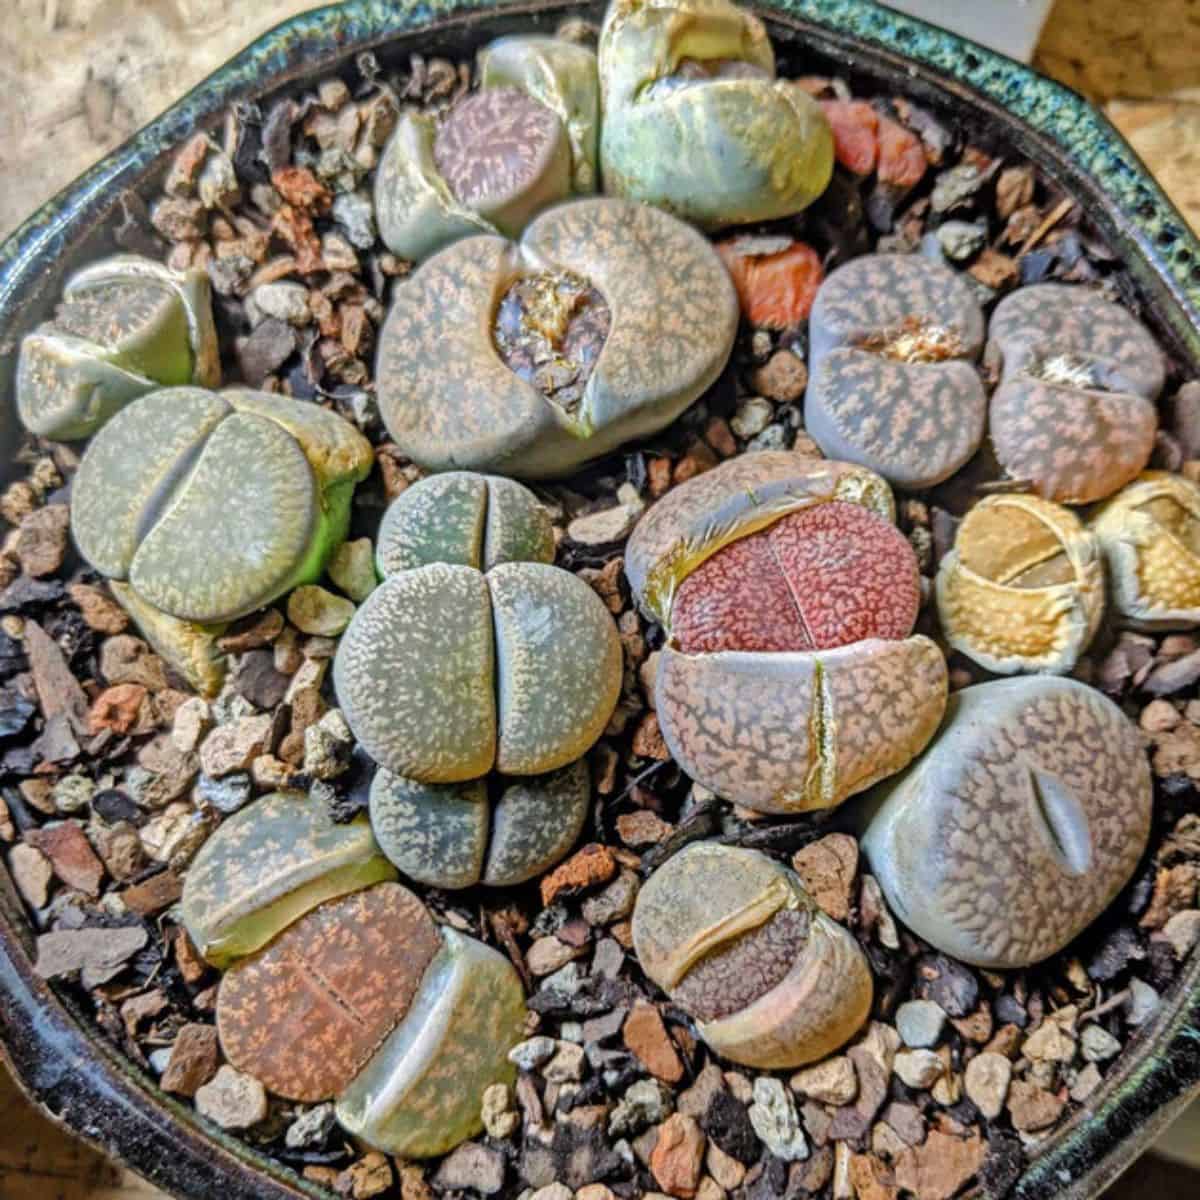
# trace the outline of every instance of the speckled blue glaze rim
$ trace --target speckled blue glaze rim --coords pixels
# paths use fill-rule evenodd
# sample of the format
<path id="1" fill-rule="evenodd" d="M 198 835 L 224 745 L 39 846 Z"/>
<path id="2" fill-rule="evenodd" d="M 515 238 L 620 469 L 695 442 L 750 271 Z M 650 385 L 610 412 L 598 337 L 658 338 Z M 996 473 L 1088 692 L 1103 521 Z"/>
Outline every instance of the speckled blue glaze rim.
<path id="1" fill-rule="evenodd" d="M 975 124 L 1049 173 L 1082 203 L 1127 266 L 1126 291 L 1194 374 L 1200 374 L 1200 245 L 1112 125 L 1074 93 L 995 53 L 864 0 L 771 0 L 753 6 L 767 19 L 783 53 L 800 46 L 830 67 L 873 79 L 935 106 L 959 106 Z M 514 28 L 551 27 L 570 12 L 596 16 L 601 5 L 555 0 L 502 6 L 488 0 L 419 3 L 349 0 L 296 17 L 260 38 L 138 135 L 52 200 L 0 247 L 0 376 L 10 388 L 18 339 L 51 308 L 64 272 L 104 241 L 122 193 L 152 186 L 173 150 L 196 129 L 214 125 L 228 106 L 337 69 L 357 52 L 393 44 L 397 52 L 472 45 Z M 277 1161 L 256 1152 L 159 1091 L 151 1079 L 97 1035 L 88 1019 L 39 980 L 32 969 L 30 927 L 5 870 L 0 869 L 0 1048 L 24 1088 L 57 1120 L 182 1200 L 295 1200 L 326 1195 Z M 1200 1088 L 1200 955 L 1194 953 L 1156 1016 L 1145 1025 L 1090 1103 L 1047 1141 L 1008 1195 L 1024 1200 L 1095 1198 Z M 0 465 L 11 459 L 17 436 L 11 402 L 0 424 Z"/>

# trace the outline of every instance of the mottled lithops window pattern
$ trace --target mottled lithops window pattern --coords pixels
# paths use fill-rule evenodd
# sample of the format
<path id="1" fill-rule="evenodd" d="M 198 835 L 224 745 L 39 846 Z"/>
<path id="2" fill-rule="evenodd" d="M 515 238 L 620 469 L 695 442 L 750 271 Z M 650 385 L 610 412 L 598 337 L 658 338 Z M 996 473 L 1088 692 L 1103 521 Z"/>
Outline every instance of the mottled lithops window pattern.
<path id="1" fill-rule="evenodd" d="M 432 469 L 469 467 L 534 478 L 562 474 L 632 438 L 663 428 L 711 385 L 725 365 L 736 331 L 738 307 L 731 281 L 712 245 L 690 227 L 655 209 L 612 199 L 592 199 L 561 205 L 533 221 L 517 246 L 494 238 L 472 238 L 456 243 L 420 267 L 398 290 L 382 334 L 377 367 L 381 414 L 396 444 L 419 464 Z M 504 362 L 494 339 L 494 322 L 504 294 L 521 275 L 569 275 L 595 290 L 610 312 L 610 327 L 579 396 L 562 406 Z M 596 347 L 598 328 L 580 340 Z"/>
<path id="2" fill-rule="evenodd" d="M 945 266 L 917 255 L 880 254 L 858 257 L 831 274 L 819 290 L 810 319 L 810 380 L 805 399 L 805 428 L 829 456 L 869 466 L 899 488 L 927 488 L 949 477 L 969 460 L 982 442 L 986 413 L 986 395 L 974 363 L 983 344 L 984 320 L 977 301 L 965 281 Z"/>
<path id="3" fill-rule="evenodd" d="M 951 645 L 990 670 L 1002 674 L 1038 671 L 1069 673 L 1094 636 L 1105 610 L 1105 577 L 1099 541 L 1069 509 L 1031 495 L 1002 495 L 985 498 L 970 511 L 957 532 L 955 545 L 942 561 L 937 579 L 937 603 L 942 629 Z"/>
<path id="4" fill-rule="evenodd" d="M 1150 771 L 1137 730 L 1109 699 L 1077 681 L 1045 677 L 997 681 L 968 688 L 952 697 L 944 727 L 933 747 L 903 775 L 883 786 L 863 844 L 890 905 L 899 918 L 936 947 L 963 960 L 988 967 L 1013 968 L 1040 962 L 1063 947 L 1098 916 L 1132 875 L 1149 835 L 1152 797 Z"/>
<path id="5" fill-rule="evenodd" d="M 1045 284 L 1018 290 L 998 305 L 990 323 L 986 360 L 1001 376 L 990 406 L 990 434 L 1000 463 L 1014 479 L 1026 481 L 1039 495 L 1068 504 L 1085 504 L 1107 497 L 1133 479 L 1148 465 L 1158 424 L 1154 402 L 1162 388 L 1165 368 L 1162 354 L 1148 331 L 1126 310 L 1093 290 L 1059 284 Z"/>
<path id="6" fill-rule="evenodd" d="M 652 875 L 640 892 L 633 919 L 633 940 L 647 974 L 696 1020 L 702 1036 L 715 1050 L 736 1062 L 762 1068 L 793 1067 L 823 1057 L 847 1041 L 864 1022 L 871 1006 L 872 984 L 867 962 L 854 939 L 815 906 L 794 874 L 756 851 L 699 843 L 683 850 Z"/>

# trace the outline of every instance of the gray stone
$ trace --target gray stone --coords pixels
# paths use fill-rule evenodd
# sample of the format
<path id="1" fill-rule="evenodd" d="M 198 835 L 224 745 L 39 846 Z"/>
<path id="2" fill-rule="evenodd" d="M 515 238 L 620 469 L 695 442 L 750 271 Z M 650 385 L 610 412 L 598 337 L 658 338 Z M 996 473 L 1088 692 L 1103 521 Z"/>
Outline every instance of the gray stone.
<path id="1" fill-rule="evenodd" d="M 580 545 L 605 545 L 623 540 L 632 530 L 640 514 L 640 508 L 630 505 L 619 505 L 615 507 L 575 518 L 567 525 L 567 535 L 570 540 Z"/>
<path id="2" fill-rule="evenodd" d="M 585 1057 L 583 1047 L 568 1041 L 558 1041 L 555 1054 L 542 1068 L 542 1075 L 551 1083 L 566 1083 L 580 1080 L 583 1075 Z"/>
<path id="3" fill-rule="evenodd" d="M 262 1083 L 253 1077 L 237 1071 L 229 1065 L 222 1065 L 213 1080 L 198 1089 L 195 1095 L 197 1111 L 226 1130 L 242 1130 L 250 1128 L 266 1118 L 268 1110 L 267 1096 Z"/>
<path id="4" fill-rule="evenodd" d="M 775 423 L 768 426 L 748 443 L 747 451 L 780 450 L 788 449 L 789 432 L 783 424 Z"/>
<path id="5" fill-rule="evenodd" d="M 611 1112 L 608 1125 L 610 1136 L 635 1135 L 666 1118 L 672 1110 L 671 1093 L 661 1082 L 651 1079 L 642 1079 L 630 1086 Z"/>
<path id="6" fill-rule="evenodd" d="M 962 262 L 970 258 L 983 248 L 987 240 L 987 230 L 985 224 L 977 224 L 961 221 L 947 221 L 936 230 L 937 240 L 946 257 L 956 262 Z"/>
<path id="7" fill-rule="evenodd" d="M 338 195 L 335 199 L 332 208 L 332 215 L 335 222 L 342 228 L 351 244 L 360 249 L 370 249 L 374 245 L 377 234 L 373 201 L 368 194 L 361 192 L 349 192 Z"/>
<path id="8" fill-rule="evenodd" d="M 435 1185 L 444 1190 L 472 1190 L 485 1195 L 494 1195 L 503 1188 L 505 1165 L 504 1158 L 499 1152 L 476 1142 L 465 1142 L 456 1148 L 442 1163 L 434 1177 Z"/>
<path id="9" fill-rule="evenodd" d="M 311 323 L 313 315 L 308 303 L 308 291 L 302 284 L 283 281 L 261 284 L 251 293 L 247 307 L 253 324 L 258 325 L 264 318 L 272 318 L 296 326 L 303 326 Z"/>
<path id="10" fill-rule="evenodd" d="M 1088 1024 L 1080 1036 L 1080 1048 L 1085 1062 L 1096 1063 L 1107 1061 L 1119 1053 L 1122 1047 L 1121 1042 L 1098 1024 Z"/>
<path id="11" fill-rule="evenodd" d="M 76 774 L 68 774 L 59 780 L 54 786 L 51 792 L 51 798 L 58 813 L 64 815 L 71 815 L 79 813 L 86 809 L 95 791 L 95 783 L 84 776 Z"/>
<path id="12" fill-rule="evenodd" d="M 142 925 L 127 927 L 111 928 L 65 929 L 40 936 L 37 940 L 37 959 L 35 969 L 40 977 L 49 980 L 62 978 L 79 972 L 83 986 L 90 988 L 108 982 L 120 973 L 129 959 L 146 945 L 149 935 Z"/>
<path id="13" fill-rule="evenodd" d="M 898 1052 L 893 1059 L 893 1071 L 907 1086 L 922 1091 L 932 1086 L 944 1072 L 945 1065 L 939 1055 L 929 1049 L 912 1049 Z"/>
<path id="14" fill-rule="evenodd" d="M 965 204 L 972 199 L 979 190 L 983 182 L 983 175 L 978 167 L 970 163 L 966 163 L 954 167 L 940 173 L 933 189 L 931 200 L 932 208 L 935 213 L 943 213 Z"/>
<path id="15" fill-rule="evenodd" d="M 215 779 L 201 774 L 197 784 L 197 794 L 206 803 L 225 815 L 230 815 L 238 811 L 249 802 L 253 794 L 253 785 L 250 775 L 244 771 Z"/>
<path id="16" fill-rule="evenodd" d="M 1161 996 L 1152 986 L 1139 979 L 1134 978 L 1130 984 L 1130 999 L 1128 1005 L 1128 1020 L 1130 1025 L 1137 1027 L 1143 1024 L 1156 1013 L 1161 1003 Z"/>
<path id="17" fill-rule="evenodd" d="M 896 1012 L 895 1025 L 905 1045 L 911 1048 L 930 1048 L 938 1044 L 948 1016 L 939 1005 L 930 1000 L 913 1000 L 900 1005 Z"/>
<path id="18" fill-rule="evenodd" d="M 991 1052 L 984 1052 L 971 1059 L 966 1066 L 964 1080 L 966 1094 L 986 1118 L 995 1119 L 1003 1111 L 1012 1077 L 1012 1064 L 1004 1055 Z"/>
<path id="19" fill-rule="evenodd" d="M 1163 934 L 1170 943 L 1177 957 L 1183 959 L 1200 938 L 1200 909 L 1187 909 L 1173 915 L 1166 923 L 1162 930 Z"/>
<path id="20" fill-rule="evenodd" d="M 746 439 L 754 437 L 762 432 L 770 423 L 774 414 L 774 408 L 768 401 L 760 397 L 752 397 L 740 402 L 730 422 L 733 432 L 739 437 Z"/>
<path id="21" fill-rule="evenodd" d="M 297 1150 L 321 1145 L 332 1131 L 336 1123 L 335 1106 L 331 1103 L 325 1103 L 306 1110 L 289 1125 L 285 1137 L 285 1142 L 288 1148 Z"/>
<path id="22" fill-rule="evenodd" d="M 810 1153 L 808 1144 L 800 1124 L 793 1098 L 779 1079 L 767 1076 L 758 1076 L 753 1083 L 753 1101 L 748 1110 L 750 1122 L 759 1138 L 777 1158 L 787 1162 L 803 1161 Z"/>
<path id="23" fill-rule="evenodd" d="M 557 1043 L 554 1038 L 543 1035 L 539 1035 L 520 1042 L 508 1052 L 507 1059 L 523 1071 L 532 1071 L 546 1062 L 555 1054 Z"/>
<path id="24" fill-rule="evenodd" d="M 595 926 L 604 926 L 628 916 L 632 913 L 639 889 L 638 879 L 634 872 L 624 869 L 618 877 L 598 893 L 585 899 L 582 905 L 582 915 L 589 924 Z"/>
<path id="25" fill-rule="evenodd" d="M 44 908 L 49 900 L 49 888 L 54 872 L 49 859 L 33 845 L 17 844 L 10 852 L 8 864 L 13 880 L 21 896 L 32 909 Z"/>

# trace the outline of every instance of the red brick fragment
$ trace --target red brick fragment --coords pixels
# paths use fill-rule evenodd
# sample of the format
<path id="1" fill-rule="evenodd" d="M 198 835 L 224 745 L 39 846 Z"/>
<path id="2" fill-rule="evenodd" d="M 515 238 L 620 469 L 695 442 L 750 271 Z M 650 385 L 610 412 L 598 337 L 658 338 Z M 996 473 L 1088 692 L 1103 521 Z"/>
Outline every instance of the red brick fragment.
<path id="1" fill-rule="evenodd" d="M 616 873 L 617 864 L 612 852 L 607 846 L 591 843 L 583 847 L 556 868 L 553 872 L 542 879 L 540 887 L 543 904 L 548 906 L 564 891 L 579 891 L 611 880 Z"/>
<path id="2" fill-rule="evenodd" d="M 903 125 L 887 117 L 880 116 L 878 128 L 878 156 L 877 173 L 880 181 L 901 190 L 907 190 L 913 187 L 923 178 L 928 164 L 920 139 Z"/>
<path id="3" fill-rule="evenodd" d="M 879 116 L 866 101 L 822 100 L 821 105 L 833 131 L 835 157 L 837 162 L 856 175 L 867 176 L 875 170 L 878 153 L 878 135 Z"/>
<path id="4" fill-rule="evenodd" d="M 760 254 L 753 253 L 753 244 L 736 238 L 716 246 L 732 277 L 743 314 L 755 326 L 780 330 L 794 327 L 807 319 L 824 276 L 821 260 L 816 250 L 802 242 L 796 242 L 782 251 Z"/>

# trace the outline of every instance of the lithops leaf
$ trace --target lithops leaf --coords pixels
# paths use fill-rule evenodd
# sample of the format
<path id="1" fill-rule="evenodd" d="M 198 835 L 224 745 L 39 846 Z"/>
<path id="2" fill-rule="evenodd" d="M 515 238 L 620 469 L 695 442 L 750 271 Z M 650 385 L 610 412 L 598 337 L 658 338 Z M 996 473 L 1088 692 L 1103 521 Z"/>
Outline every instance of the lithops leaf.
<path id="1" fill-rule="evenodd" d="M 651 618 L 669 625 L 674 594 L 680 583 L 700 565 L 730 543 L 774 523 L 787 514 L 831 499 L 856 503 L 892 522 L 895 512 L 891 491 L 883 480 L 870 471 L 850 464 L 825 461 L 786 451 L 765 451 L 733 458 L 673 489 L 641 518 L 626 546 L 625 571 L 642 611 Z"/>
<path id="2" fill-rule="evenodd" d="M 816 653 L 725 652 L 689 655 L 667 648 L 659 664 L 655 700 L 662 733 L 675 760 L 692 777 L 725 798 L 761 812 L 778 813 L 830 808 L 908 764 L 932 738 L 945 707 L 948 671 L 941 652 L 928 638 L 917 636 L 901 641 L 870 640 Z"/>
<path id="3" fill-rule="evenodd" d="M 187 872 L 182 902 L 183 920 L 197 949 L 218 967 L 261 948 L 296 919 L 327 900 L 396 875 L 380 851 L 364 815 L 344 824 L 334 824 L 322 802 L 301 792 L 279 792 L 260 799 L 226 820 L 201 848 Z"/>
<path id="4" fill-rule="evenodd" d="M 1102 912 L 1132 875 L 1148 840 L 1152 801 L 1151 773 L 1137 730 L 1111 701 L 1095 690 L 1070 679 L 1031 677 L 991 682 L 962 690 L 952 697 L 938 739 L 909 771 L 872 794 L 863 846 L 894 914 L 935 947 L 964 961 L 995 968 L 1018 968 L 1039 962 L 1062 948 Z"/>
<path id="5" fill-rule="evenodd" d="M 512 480 L 497 476 L 487 476 L 488 503 L 484 541 L 483 569 L 490 570 L 501 563 L 516 562 L 553 562 L 555 555 L 554 531 L 548 512 L 528 489 Z"/>
<path id="6" fill-rule="evenodd" d="M 486 575 L 494 612 L 499 726 L 496 768 L 507 774 L 535 775 L 569 764 L 590 749 L 609 721 L 620 693 L 623 654 L 612 617 L 594 590 L 573 574 L 545 564 L 519 563 L 499 565 Z"/>
<path id="7" fill-rule="evenodd" d="M 598 131 L 600 120 L 599 86 L 596 55 L 590 48 L 557 38 L 541 35 L 516 35 L 497 39 L 478 53 L 479 80 L 481 88 L 517 87 L 556 114 L 565 128 L 570 142 L 572 166 L 571 179 L 573 191 L 580 194 L 596 191 L 597 182 Z"/>
<path id="8" fill-rule="evenodd" d="M 310 1103 L 330 1099 L 354 1086 L 357 1076 L 418 999 L 424 976 L 441 948 L 438 930 L 421 900 L 396 883 L 386 883 L 325 903 L 289 926 L 264 951 L 232 967 L 222 979 L 218 996 L 217 1023 L 223 1054 L 234 1067 L 259 1079 L 268 1090 L 287 1099 Z"/>
<path id="9" fill-rule="evenodd" d="M 511 964 L 497 952 L 448 928 L 442 929 L 443 949 L 429 966 L 406 1017 L 342 1095 L 337 1106 L 337 1118 L 348 1131 L 387 1153 L 410 1158 L 441 1154 L 482 1128 L 479 1098 L 489 1084 L 512 1081 L 516 1069 L 506 1060 L 507 1052 L 522 1036 L 526 1011 L 520 982 Z"/>
<path id="10" fill-rule="evenodd" d="M 1104 609 L 1104 575 L 1099 543 L 1071 511 L 1032 495 L 995 495 L 974 506 L 959 528 L 954 548 L 944 557 L 937 578 L 937 597 L 940 622 L 950 644 L 986 668 L 1001 674 L 1032 671 L 1069 672 L 1096 632 Z"/>
<path id="11" fill-rule="evenodd" d="M 495 762 L 497 731 L 492 613 L 488 585 L 480 571 L 460 565 L 434 564 L 398 573 L 382 583 L 360 607 L 341 640 L 334 663 L 335 686 L 342 709 L 357 739 L 380 765 L 397 774 L 428 782 L 455 782 L 483 776 Z"/>

